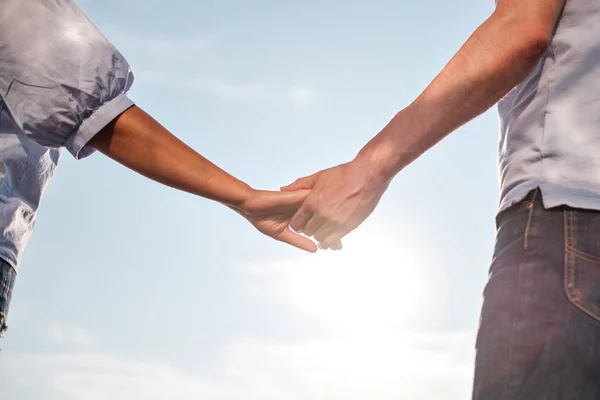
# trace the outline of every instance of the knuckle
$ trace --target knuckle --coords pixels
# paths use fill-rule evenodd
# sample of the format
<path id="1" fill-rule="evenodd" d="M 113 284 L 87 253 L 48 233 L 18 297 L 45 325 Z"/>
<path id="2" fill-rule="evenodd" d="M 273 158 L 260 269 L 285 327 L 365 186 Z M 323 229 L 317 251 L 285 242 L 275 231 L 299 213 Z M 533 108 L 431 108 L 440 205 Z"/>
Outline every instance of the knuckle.
<path id="1" fill-rule="evenodd" d="M 335 231 L 337 231 L 343 227 L 343 221 L 340 217 L 336 216 L 333 216 L 328 219 L 328 223 L 332 232 Z"/>
<path id="2" fill-rule="evenodd" d="M 313 218 L 320 220 L 324 219 L 323 213 L 318 209 L 313 209 L 315 208 L 311 209 L 311 214 Z"/>
<path id="3" fill-rule="evenodd" d="M 303 206 L 304 206 L 306 211 L 313 212 L 317 211 L 318 207 L 316 202 L 313 197 L 309 196 L 304 202 Z"/>
<path id="4" fill-rule="evenodd" d="M 331 218 L 331 224 L 333 225 L 337 228 L 342 228 L 344 224 L 344 219 L 339 216 L 333 216 L 335 217 Z"/>
<path id="5" fill-rule="evenodd" d="M 316 219 L 322 222 L 327 222 L 327 218 L 326 217 L 323 213 L 316 211 L 314 211 L 313 214 Z"/>

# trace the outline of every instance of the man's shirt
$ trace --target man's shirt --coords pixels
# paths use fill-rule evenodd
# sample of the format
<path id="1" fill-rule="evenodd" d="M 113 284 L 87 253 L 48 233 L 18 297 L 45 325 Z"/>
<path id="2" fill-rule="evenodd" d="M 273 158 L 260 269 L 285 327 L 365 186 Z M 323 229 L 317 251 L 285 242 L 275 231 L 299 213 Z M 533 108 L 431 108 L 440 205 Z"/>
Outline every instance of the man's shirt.
<path id="1" fill-rule="evenodd" d="M 544 203 L 547 208 L 563 205 L 578 208 L 600 210 L 600 0 L 568 0 L 556 27 L 551 44 L 545 55 L 531 74 L 499 103 L 501 131 L 499 151 L 499 170 L 501 186 L 500 211 L 522 200 L 530 190 L 540 186 Z"/>
<path id="2" fill-rule="evenodd" d="M 41 198 L 59 159 L 60 149 L 64 146 L 77 160 L 89 155 L 94 151 L 86 145 L 92 137 L 133 104 L 126 94 L 133 82 L 133 75 L 127 61 L 90 21 L 73 0 L 2 0 L 0 16 L 0 229 L 0 256 L 16 268 L 34 225 L 35 217 Z"/>

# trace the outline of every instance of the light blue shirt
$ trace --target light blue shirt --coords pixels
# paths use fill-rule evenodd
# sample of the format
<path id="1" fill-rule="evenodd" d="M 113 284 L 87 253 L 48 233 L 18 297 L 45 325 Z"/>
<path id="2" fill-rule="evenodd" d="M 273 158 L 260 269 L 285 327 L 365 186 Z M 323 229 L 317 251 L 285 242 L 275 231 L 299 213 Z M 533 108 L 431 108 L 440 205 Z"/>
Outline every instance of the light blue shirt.
<path id="1" fill-rule="evenodd" d="M 500 211 L 523 199 L 528 192 L 537 187 L 541 189 L 544 205 L 548 208 L 565 205 L 577 208 L 600 210 L 600 0 L 567 0 L 561 17 L 556 27 L 551 44 L 545 55 L 527 79 L 515 88 L 498 105 L 501 128 L 499 152 L 499 169 L 501 188 Z"/>
<path id="2" fill-rule="evenodd" d="M 89 20 L 73 0 L 2 0 L 0 16 L 0 169 L 0 256 L 16 269 L 35 222 L 35 217 L 41 198 L 58 162 L 60 149 L 64 147 L 78 160 L 89 155 L 94 151 L 87 146 L 88 141 L 110 122 L 133 104 L 126 94 L 133 82 L 133 75 L 126 60 Z"/>

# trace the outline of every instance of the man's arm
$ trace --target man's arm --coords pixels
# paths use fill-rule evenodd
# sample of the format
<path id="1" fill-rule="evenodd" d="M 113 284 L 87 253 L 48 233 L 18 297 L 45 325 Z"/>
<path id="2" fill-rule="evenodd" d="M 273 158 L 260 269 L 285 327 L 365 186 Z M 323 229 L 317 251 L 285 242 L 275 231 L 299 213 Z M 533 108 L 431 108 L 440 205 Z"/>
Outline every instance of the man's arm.
<path id="1" fill-rule="evenodd" d="M 388 180 L 450 133 L 489 109 L 525 78 L 537 64 L 550 44 L 554 28 L 566 0 L 500 0 L 493 15 L 481 25 L 442 71 L 425 90 L 410 106 L 398 113 L 382 131 L 361 150 L 358 157 L 363 158 Z"/>
<path id="2" fill-rule="evenodd" d="M 256 190 L 224 171 L 196 152 L 176 137 L 139 107 L 132 106 L 113 121 L 90 140 L 89 145 L 112 159 L 137 172 L 155 181 L 186 192 L 217 201 L 233 209 L 248 220 L 261 232 L 273 238 L 310 252 L 316 251 L 316 245 L 309 239 L 294 233 L 288 228 L 290 219 L 307 195 L 309 191 L 292 192 L 286 193 Z"/>
<path id="3" fill-rule="evenodd" d="M 300 179 L 282 190 L 293 190 L 308 188 L 314 189 L 291 221 L 292 228 L 309 236 L 314 235 L 323 247 L 329 247 L 358 226 L 371 214 L 392 179 L 397 173 L 454 130 L 486 111 L 526 77 L 543 56 L 551 41 L 553 31 L 566 0 L 498 0 L 496 10 L 472 35 L 442 71 L 416 100 L 392 119 L 379 134 L 367 143 L 352 162 Z"/>

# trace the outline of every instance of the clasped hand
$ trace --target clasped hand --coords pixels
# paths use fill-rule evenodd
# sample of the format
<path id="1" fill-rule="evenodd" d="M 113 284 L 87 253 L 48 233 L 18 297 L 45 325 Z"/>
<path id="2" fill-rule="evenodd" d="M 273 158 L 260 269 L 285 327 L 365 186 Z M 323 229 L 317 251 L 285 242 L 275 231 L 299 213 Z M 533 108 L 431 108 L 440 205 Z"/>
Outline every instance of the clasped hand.
<path id="1" fill-rule="evenodd" d="M 388 186 L 387 182 L 370 176 L 367 169 L 354 162 L 350 162 L 330 168 L 300 179 L 289 185 L 282 187 L 280 192 L 256 191 L 244 204 L 242 214 L 261 232 L 275 239 L 310 252 L 317 252 L 317 245 L 307 237 L 313 237 L 322 249 L 338 250 L 342 248 L 341 239 L 356 228 L 372 213 Z"/>
<path id="2" fill-rule="evenodd" d="M 323 170 L 312 175 L 299 179 L 287 186 L 282 187 L 281 191 L 290 192 L 301 190 L 311 190 L 300 207 L 290 221 L 290 227 L 295 231 L 314 238 L 322 249 L 338 250 L 342 248 L 341 239 L 360 225 L 374 210 L 388 186 L 388 182 L 370 174 L 370 169 L 356 161 L 354 161 Z"/>

